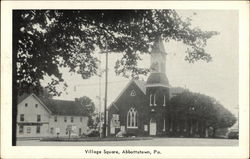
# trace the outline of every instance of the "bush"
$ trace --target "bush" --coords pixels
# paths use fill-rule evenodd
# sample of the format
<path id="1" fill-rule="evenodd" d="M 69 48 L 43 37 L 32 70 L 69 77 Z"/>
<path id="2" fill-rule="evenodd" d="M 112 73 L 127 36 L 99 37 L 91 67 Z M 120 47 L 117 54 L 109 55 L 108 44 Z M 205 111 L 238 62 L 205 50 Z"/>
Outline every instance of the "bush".
<path id="1" fill-rule="evenodd" d="M 238 130 L 231 130 L 228 134 L 228 138 L 231 139 L 238 139 L 239 138 L 239 134 Z"/>

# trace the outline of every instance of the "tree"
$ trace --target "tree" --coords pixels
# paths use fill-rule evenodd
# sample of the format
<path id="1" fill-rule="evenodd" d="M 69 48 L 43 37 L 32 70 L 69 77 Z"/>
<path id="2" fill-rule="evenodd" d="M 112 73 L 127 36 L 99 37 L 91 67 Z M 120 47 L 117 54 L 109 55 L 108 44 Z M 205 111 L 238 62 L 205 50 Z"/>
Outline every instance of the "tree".
<path id="1" fill-rule="evenodd" d="M 139 74 L 148 74 L 148 68 L 137 68 L 138 60 L 141 60 L 141 55 L 145 53 L 150 53 L 153 43 L 160 38 L 166 41 L 172 40 L 181 41 L 188 46 L 185 60 L 192 62 L 199 60 L 210 61 L 211 57 L 204 49 L 209 38 L 219 33 L 212 31 L 203 31 L 198 28 L 191 28 L 191 19 L 184 20 L 179 16 L 175 10 L 14 10 L 13 13 L 13 100 L 13 124 L 13 145 L 15 145 L 17 102 L 17 93 L 29 92 L 30 87 L 36 91 L 41 90 L 41 82 L 46 74 L 51 77 L 51 81 L 47 85 L 48 91 L 54 95 L 59 95 L 62 93 L 57 90 L 55 86 L 60 83 L 64 83 L 64 90 L 68 86 L 64 81 L 58 67 L 68 67 L 70 71 L 80 74 L 85 79 L 97 74 L 97 64 L 98 60 L 93 54 L 98 47 L 103 52 L 123 53 L 123 57 L 117 61 L 115 68 L 117 74 L 127 77 L 137 78 Z"/>
<path id="2" fill-rule="evenodd" d="M 15 10 L 13 13 L 13 52 L 16 65 L 16 86 L 20 92 L 25 91 L 30 87 L 36 89 L 41 86 L 40 81 L 46 75 L 51 76 L 52 80 L 48 85 L 50 92 L 60 96 L 60 92 L 54 86 L 63 81 L 62 75 L 59 71 L 59 67 L 69 67 L 71 72 L 79 73 L 85 79 L 97 74 L 97 64 L 98 60 L 93 53 L 98 48 L 105 51 L 124 54 L 122 58 L 118 60 L 115 67 L 116 73 L 128 77 L 129 75 L 135 78 L 140 74 L 147 74 L 148 68 L 138 68 L 137 64 L 141 54 L 150 53 L 152 47 L 154 42 L 161 38 L 166 41 L 173 40 L 181 41 L 185 44 L 189 46 L 185 60 L 192 62 L 199 60 L 211 61 L 211 56 L 203 50 L 206 45 L 207 40 L 218 33 L 213 31 L 202 31 L 198 28 L 191 28 L 191 19 L 184 20 L 173 10 Z M 64 83 L 66 88 L 68 84 Z"/>
<path id="3" fill-rule="evenodd" d="M 87 115 L 88 117 L 92 117 L 90 116 L 94 115 L 95 108 L 95 104 L 93 102 L 89 97 L 85 96 L 81 97 L 76 100 L 81 103 L 80 104 L 82 105 L 82 110 L 86 116 Z"/>
<path id="4" fill-rule="evenodd" d="M 213 119 L 212 117 L 212 119 L 209 126 L 211 126 L 213 129 L 213 137 L 215 137 L 216 130 L 220 128 L 226 128 L 230 127 L 234 125 L 237 119 L 236 118 L 232 113 L 222 106 L 219 102 L 215 102 L 214 105 L 214 112 L 215 114 Z"/>
<path id="5" fill-rule="evenodd" d="M 236 121 L 236 120 L 235 116 L 222 105 L 217 101 L 213 98 L 199 93 L 194 93 L 187 91 L 184 92 L 172 98 L 170 102 L 171 104 L 171 110 L 173 113 L 177 113 L 181 116 L 183 116 L 191 118 L 202 123 L 202 130 L 204 130 L 207 128 L 212 127 L 213 129 L 213 136 L 215 135 L 216 129 L 221 128 L 226 128 L 232 126 Z M 200 136 L 205 133 L 200 132 Z"/>
<path id="6" fill-rule="evenodd" d="M 90 126 L 93 126 L 93 122 L 94 122 L 92 117 L 94 116 L 95 106 L 95 105 L 89 97 L 85 96 L 82 97 L 80 97 L 80 98 L 76 100 L 81 103 L 82 107 L 82 111 L 85 113 L 88 118 L 88 124 L 86 125 Z"/>

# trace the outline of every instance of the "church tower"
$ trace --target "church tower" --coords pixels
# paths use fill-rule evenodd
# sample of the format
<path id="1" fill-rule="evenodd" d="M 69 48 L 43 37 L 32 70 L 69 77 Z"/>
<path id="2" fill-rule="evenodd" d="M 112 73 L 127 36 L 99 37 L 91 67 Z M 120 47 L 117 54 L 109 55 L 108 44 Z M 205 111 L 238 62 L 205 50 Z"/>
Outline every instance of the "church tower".
<path id="1" fill-rule="evenodd" d="M 149 120 L 148 118 L 149 126 L 149 135 L 160 135 L 165 134 L 166 130 L 166 120 L 167 108 L 169 105 L 169 83 L 166 74 L 166 55 L 167 55 L 165 51 L 164 46 L 162 39 L 160 39 L 154 43 L 151 53 L 151 61 L 150 74 L 147 80 L 146 85 L 146 94 L 148 103 L 147 107 L 149 108 Z"/>

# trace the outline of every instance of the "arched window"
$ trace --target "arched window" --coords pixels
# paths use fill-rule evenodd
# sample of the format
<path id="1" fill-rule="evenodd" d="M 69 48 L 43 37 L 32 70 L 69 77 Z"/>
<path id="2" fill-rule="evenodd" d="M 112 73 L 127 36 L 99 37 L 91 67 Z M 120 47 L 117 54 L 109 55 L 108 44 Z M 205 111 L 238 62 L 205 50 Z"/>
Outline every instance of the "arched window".
<path id="1" fill-rule="evenodd" d="M 127 127 L 130 128 L 138 128 L 138 114 L 136 110 L 134 109 L 136 108 L 130 108 L 127 114 Z"/>

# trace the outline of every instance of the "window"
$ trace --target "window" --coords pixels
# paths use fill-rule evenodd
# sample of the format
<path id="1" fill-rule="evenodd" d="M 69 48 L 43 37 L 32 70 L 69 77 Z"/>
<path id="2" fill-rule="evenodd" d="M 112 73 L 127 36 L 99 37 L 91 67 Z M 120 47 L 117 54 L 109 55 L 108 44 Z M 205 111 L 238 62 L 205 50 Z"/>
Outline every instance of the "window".
<path id="1" fill-rule="evenodd" d="M 57 122 L 57 116 L 54 116 L 54 122 Z"/>
<path id="2" fill-rule="evenodd" d="M 54 132 L 54 128 L 52 126 L 50 129 L 50 133 L 53 134 Z"/>
<path id="3" fill-rule="evenodd" d="M 64 122 L 67 122 L 67 117 L 64 117 Z"/>
<path id="4" fill-rule="evenodd" d="M 196 122 L 196 132 L 198 132 L 199 128 L 199 124 L 197 120 Z"/>
<path id="5" fill-rule="evenodd" d="M 152 106 L 152 94 L 150 94 L 150 106 Z"/>
<path id="6" fill-rule="evenodd" d="M 24 128 L 23 125 L 20 125 L 19 128 L 19 133 L 23 133 L 24 132 Z"/>
<path id="7" fill-rule="evenodd" d="M 127 116 L 127 127 L 130 128 L 137 128 L 138 126 L 138 115 L 136 110 L 134 109 L 136 108 L 132 108 L 128 111 Z"/>
<path id="8" fill-rule="evenodd" d="M 24 114 L 20 114 L 20 121 L 24 121 Z"/>
<path id="9" fill-rule="evenodd" d="M 156 106 L 156 94 L 152 95 L 154 94 L 150 94 L 150 106 Z"/>
<path id="10" fill-rule="evenodd" d="M 40 134 L 40 130 L 41 128 L 39 124 L 36 128 L 36 133 Z"/>
<path id="11" fill-rule="evenodd" d="M 132 90 L 130 94 L 130 96 L 135 96 L 136 94 L 135 90 Z"/>
<path id="12" fill-rule="evenodd" d="M 28 103 L 25 103 L 25 107 L 29 106 L 28 105 Z"/>
<path id="13" fill-rule="evenodd" d="M 80 122 L 82 122 L 82 117 L 80 117 Z"/>
<path id="14" fill-rule="evenodd" d="M 166 130 L 165 118 L 163 121 L 163 132 L 167 131 Z"/>
<path id="15" fill-rule="evenodd" d="M 79 136 L 81 136 L 81 128 L 79 128 Z"/>
<path id="16" fill-rule="evenodd" d="M 165 96 L 164 94 L 163 105 L 164 106 L 166 106 L 166 101 Z"/>
<path id="17" fill-rule="evenodd" d="M 156 106 L 156 94 L 154 94 L 154 106 Z"/>
<path id="18" fill-rule="evenodd" d="M 72 116 L 71 118 L 71 123 L 75 122 L 74 121 L 74 118 Z"/>
<path id="19" fill-rule="evenodd" d="M 41 115 L 37 115 L 37 122 L 40 122 L 41 120 Z"/>
<path id="20" fill-rule="evenodd" d="M 38 106 L 38 104 L 35 104 L 36 109 Z"/>
<path id="21" fill-rule="evenodd" d="M 31 128 L 29 127 L 27 127 L 27 132 L 28 134 L 31 133 Z"/>

